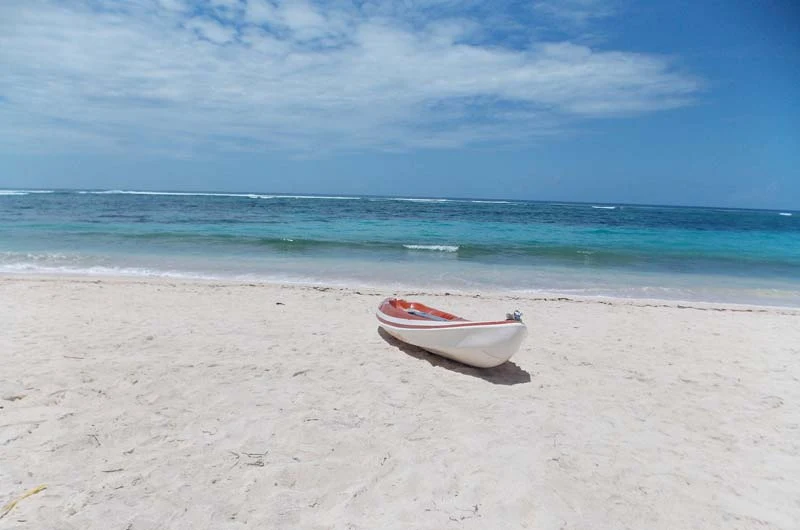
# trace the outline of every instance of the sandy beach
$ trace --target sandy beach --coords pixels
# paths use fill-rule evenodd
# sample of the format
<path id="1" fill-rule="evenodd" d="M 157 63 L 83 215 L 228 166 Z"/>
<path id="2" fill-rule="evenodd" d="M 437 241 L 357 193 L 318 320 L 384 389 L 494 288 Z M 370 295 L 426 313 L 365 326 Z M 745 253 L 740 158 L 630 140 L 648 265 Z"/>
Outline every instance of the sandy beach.
<path id="1" fill-rule="evenodd" d="M 795 529 L 800 515 L 800 310 L 621 300 L 587 300 L 494 294 L 439 294 L 237 283 L 7 276 L 0 281 L 0 507 L 21 498 L 0 520 L 0 529 L 334 528 L 349 529 L 408 528 L 443 529 L 526 528 L 535 529 Z M 374 312 L 382 297 L 407 296 L 473 319 L 495 318 L 520 308 L 529 327 L 529 337 L 512 361 L 490 371 L 468 368 L 401 344 L 378 332 Z M 26 493 L 42 485 L 47 488 L 22 499 Z"/>

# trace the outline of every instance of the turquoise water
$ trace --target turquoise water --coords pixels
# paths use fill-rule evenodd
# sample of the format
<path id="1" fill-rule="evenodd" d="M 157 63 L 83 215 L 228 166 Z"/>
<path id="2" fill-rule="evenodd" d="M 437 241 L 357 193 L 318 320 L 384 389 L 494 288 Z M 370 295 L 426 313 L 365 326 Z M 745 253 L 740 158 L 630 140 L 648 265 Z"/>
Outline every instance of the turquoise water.
<path id="1" fill-rule="evenodd" d="M 451 199 L 416 199 L 373 197 L 318 197 L 259 194 L 213 194 L 106 191 L 42 191 L 0 190 L 0 272 L 100 274 L 240 279 L 244 280 L 465 290 L 492 289 L 538 292 L 755 303 L 800 306 L 800 212 L 754 210 Z"/>

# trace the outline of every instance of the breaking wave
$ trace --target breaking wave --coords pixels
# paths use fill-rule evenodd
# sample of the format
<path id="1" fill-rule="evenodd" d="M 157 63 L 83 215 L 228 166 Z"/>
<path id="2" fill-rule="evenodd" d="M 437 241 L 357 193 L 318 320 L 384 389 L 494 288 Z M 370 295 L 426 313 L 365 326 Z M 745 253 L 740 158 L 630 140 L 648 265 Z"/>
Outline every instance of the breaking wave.
<path id="1" fill-rule="evenodd" d="M 0 190 L 0 196 L 18 196 L 32 194 L 46 194 L 53 193 L 53 190 Z"/>
<path id="2" fill-rule="evenodd" d="M 407 249 L 414 250 L 425 250 L 445 252 L 456 252 L 459 250 L 459 246 L 447 245 L 424 245 L 404 244 L 403 247 Z"/>
<path id="3" fill-rule="evenodd" d="M 271 195 L 247 194 L 225 193 L 197 192 L 172 192 L 123 190 L 102 190 L 100 191 L 78 191 L 77 194 L 108 195 L 137 195 L 160 196 L 198 196 L 221 197 L 239 197 L 257 199 L 269 199 L 275 197 Z"/>

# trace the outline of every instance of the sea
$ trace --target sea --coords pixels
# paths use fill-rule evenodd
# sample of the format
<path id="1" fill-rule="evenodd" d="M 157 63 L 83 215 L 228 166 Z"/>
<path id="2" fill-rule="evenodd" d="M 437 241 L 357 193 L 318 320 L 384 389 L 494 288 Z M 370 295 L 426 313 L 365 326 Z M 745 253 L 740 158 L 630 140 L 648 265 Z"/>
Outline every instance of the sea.
<path id="1" fill-rule="evenodd" d="M 470 292 L 499 291 L 527 294 L 658 299 L 800 307 L 800 211 L 644 205 L 400 197 L 283 195 L 266 193 L 162 192 L 126 190 L 0 190 L 0 274 L 23 274 L 144 277 L 286 283 L 405 290 Z"/>

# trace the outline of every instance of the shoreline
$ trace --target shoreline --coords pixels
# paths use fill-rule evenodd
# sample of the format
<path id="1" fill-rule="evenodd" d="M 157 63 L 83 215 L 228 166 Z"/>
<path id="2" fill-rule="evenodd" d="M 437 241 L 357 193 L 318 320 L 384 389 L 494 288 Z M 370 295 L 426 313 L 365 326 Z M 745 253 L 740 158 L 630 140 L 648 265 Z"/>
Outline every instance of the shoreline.
<path id="1" fill-rule="evenodd" d="M 718 302 L 711 301 L 593 295 L 578 295 L 544 291 L 536 293 L 497 289 L 482 289 L 471 291 L 454 288 L 433 288 L 362 285 L 340 285 L 325 282 L 311 283 L 229 278 L 192 278 L 156 276 L 136 276 L 92 274 L 0 273 L 0 282 L 15 281 L 29 281 L 91 283 L 97 282 L 165 285 L 174 284 L 249 287 L 267 287 L 304 290 L 334 290 L 346 293 L 369 294 L 375 296 L 387 296 L 408 297 L 413 296 L 483 298 L 501 300 L 540 302 L 562 302 L 624 305 L 636 307 L 648 307 L 745 312 L 771 312 L 800 315 L 800 306 L 789 306 L 748 303 Z"/>

